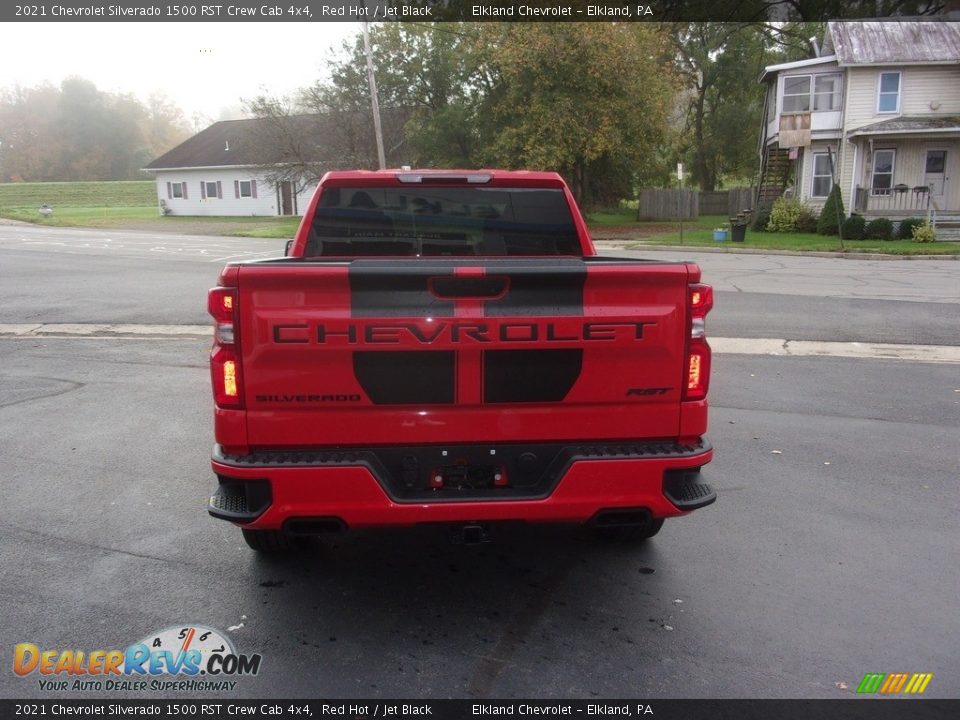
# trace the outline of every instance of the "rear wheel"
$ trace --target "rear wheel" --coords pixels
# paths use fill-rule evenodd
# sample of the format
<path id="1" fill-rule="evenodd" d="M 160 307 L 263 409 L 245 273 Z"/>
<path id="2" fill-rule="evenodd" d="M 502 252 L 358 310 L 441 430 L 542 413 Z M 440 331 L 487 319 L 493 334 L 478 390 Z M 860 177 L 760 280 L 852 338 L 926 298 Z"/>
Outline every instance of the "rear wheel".
<path id="1" fill-rule="evenodd" d="M 242 533 L 245 541 L 250 548 L 259 552 L 271 554 L 278 554 L 294 552 L 300 547 L 296 537 L 287 534 L 279 530 L 257 530 L 243 529 Z"/>
<path id="2" fill-rule="evenodd" d="M 627 526 L 596 527 L 592 528 L 594 535 L 598 538 L 609 541 L 640 542 L 655 536 L 660 530 L 664 523 L 664 519 L 655 519 L 643 525 Z"/>

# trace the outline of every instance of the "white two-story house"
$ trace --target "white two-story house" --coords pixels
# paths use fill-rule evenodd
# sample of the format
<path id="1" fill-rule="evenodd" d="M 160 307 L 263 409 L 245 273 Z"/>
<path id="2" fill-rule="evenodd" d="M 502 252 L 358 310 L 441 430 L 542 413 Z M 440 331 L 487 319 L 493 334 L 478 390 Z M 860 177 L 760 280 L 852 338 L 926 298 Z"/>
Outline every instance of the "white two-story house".
<path id="1" fill-rule="evenodd" d="M 759 205 L 767 204 L 786 190 L 811 207 L 820 208 L 834 185 L 839 183 L 846 211 L 891 219 L 929 214 L 942 220 L 960 217 L 960 22 L 947 19 L 940 21 L 830 21 L 822 45 L 810 59 L 766 67 L 760 81 L 766 84 L 766 110 L 761 140 L 761 185 Z"/>

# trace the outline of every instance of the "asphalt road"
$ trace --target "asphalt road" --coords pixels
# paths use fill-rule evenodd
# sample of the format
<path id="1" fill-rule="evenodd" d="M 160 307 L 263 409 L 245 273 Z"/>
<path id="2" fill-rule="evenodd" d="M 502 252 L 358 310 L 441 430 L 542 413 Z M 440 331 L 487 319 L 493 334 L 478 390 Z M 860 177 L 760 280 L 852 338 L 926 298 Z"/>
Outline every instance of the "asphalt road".
<path id="1" fill-rule="evenodd" d="M 696 259 L 716 291 L 716 306 L 709 318 L 709 332 L 715 336 L 926 344 L 955 344 L 957 333 L 956 305 L 960 300 L 960 263 L 948 260 L 922 260 L 868 261 L 780 256 L 718 254 L 689 251 L 627 251 L 612 248 L 604 253 L 632 257 Z M 48 322 L 55 323 L 106 323 L 207 324 L 206 290 L 216 282 L 219 269 L 227 259 L 252 259 L 283 254 L 283 240 L 160 235 L 152 233 L 44 228 L 25 225 L 0 225 L 0 283 L 0 323 Z"/>
<path id="2" fill-rule="evenodd" d="M 706 473 L 721 495 L 715 505 L 668 524 L 655 540 L 641 547 L 599 543 L 570 528 L 509 528 L 482 547 L 452 545 L 437 529 L 360 533 L 316 542 L 303 557 L 269 561 L 247 550 L 235 528 L 207 517 L 204 502 L 214 483 L 208 463 L 211 428 L 205 340 L 0 339 L 0 483 L 5 511 L 0 522 L 0 652 L 27 641 L 45 648 L 110 649 L 179 623 L 200 623 L 227 631 L 241 652 L 263 654 L 262 673 L 242 680 L 233 696 L 489 698 L 851 697 L 865 672 L 933 672 L 927 697 L 959 697 L 957 616 L 960 494 L 957 489 L 960 382 L 957 364 L 717 354 L 712 382 L 711 439 L 718 453 Z M 757 336 L 957 345 L 958 264 L 950 261 L 873 263 L 820 261 L 833 283 L 819 282 L 813 258 L 778 258 L 780 278 L 761 256 L 744 256 L 752 271 L 734 283 L 728 259 L 697 256 L 720 293 L 710 332 L 749 338 L 756 322 L 773 323 Z M 198 253 L 210 239 L 163 238 L 189 250 L 162 254 L 147 248 L 93 247 L 89 236 L 66 230 L 29 245 L 0 226 L 0 323 L 49 322 L 205 323 L 202 300 L 221 263 Z M 1 697 L 71 696 L 41 691 L 36 680 L 0 671 Z M 256 252 L 261 241 L 226 240 L 218 251 Z"/>

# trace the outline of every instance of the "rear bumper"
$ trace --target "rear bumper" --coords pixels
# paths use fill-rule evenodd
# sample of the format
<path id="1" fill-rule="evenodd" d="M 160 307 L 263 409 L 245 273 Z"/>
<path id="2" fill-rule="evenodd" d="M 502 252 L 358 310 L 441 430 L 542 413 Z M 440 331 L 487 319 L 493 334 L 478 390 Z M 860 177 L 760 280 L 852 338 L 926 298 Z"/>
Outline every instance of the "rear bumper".
<path id="1" fill-rule="evenodd" d="M 477 456 L 495 455 L 487 446 L 465 446 L 449 451 L 438 448 L 416 448 L 299 452 L 266 452 L 243 456 L 226 456 L 220 446 L 215 446 L 211 465 L 220 483 L 207 508 L 212 516 L 252 529 L 290 528 L 290 523 L 313 522 L 318 526 L 358 528 L 384 526 L 406 526 L 424 523 L 454 523 L 511 521 L 585 523 L 607 509 L 644 509 L 655 519 L 678 516 L 712 503 L 717 496 L 703 480 L 699 469 L 712 459 L 713 449 L 703 440 L 693 446 L 670 443 L 597 443 L 574 445 L 525 445 L 521 448 L 499 448 L 506 469 L 526 453 L 541 453 L 546 459 L 534 479 L 509 487 L 432 490 L 403 482 L 399 475 L 410 475 L 411 458 L 425 458 L 428 465 L 432 455 L 463 452 Z"/>

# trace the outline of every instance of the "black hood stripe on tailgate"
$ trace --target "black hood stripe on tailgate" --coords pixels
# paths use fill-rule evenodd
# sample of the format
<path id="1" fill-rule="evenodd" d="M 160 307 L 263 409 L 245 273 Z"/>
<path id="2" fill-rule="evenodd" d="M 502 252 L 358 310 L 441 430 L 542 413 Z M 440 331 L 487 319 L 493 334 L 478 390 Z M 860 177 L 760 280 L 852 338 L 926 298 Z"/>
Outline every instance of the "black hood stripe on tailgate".
<path id="1" fill-rule="evenodd" d="M 483 353 L 484 403 L 562 402 L 579 377 L 582 369 L 583 350 L 577 349 L 558 349 L 554 350 L 505 350 L 487 351 Z"/>
<path id="2" fill-rule="evenodd" d="M 583 299 L 587 265 L 579 258 L 538 258 L 534 260 L 457 258 L 448 260 L 422 259 L 356 260 L 350 263 L 351 313 L 353 317 L 401 318 L 454 317 L 459 297 L 438 297 L 437 286 L 467 287 L 466 278 L 454 275 L 457 268 L 483 267 L 489 275 L 509 278 L 508 289 L 497 297 L 463 297 L 463 301 L 482 301 L 485 317 L 566 317 L 584 316 Z M 452 404 L 456 402 L 457 367 L 455 351 L 354 351 L 353 362 L 355 376 L 373 404 Z M 484 403 L 562 402 L 579 377 L 584 357 L 581 349 L 527 349 L 523 350 L 489 350 L 482 353 L 482 393 Z"/>
<path id="3" fill-rule="evenodd" d="M 451 351 L 355 351 L 353 355 L 353 367 L 355 376 L 372 402 L 381 405 L 414 404 L 453 404 L 455 400 L 455 353 Z"/>
<path id="4" fill-rule="evenodd" d="M 435 317 L 454 317 L 454 300 L 437 297 L 431 293 L 428 282 L 432 274 L 403 272 L 394 273 L 374 272 L 355 272 L 352 265 L 349 275 L 351 294 L 351 316 L 356 317 L 407 317 L 412 318 Z"/>

